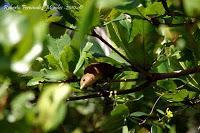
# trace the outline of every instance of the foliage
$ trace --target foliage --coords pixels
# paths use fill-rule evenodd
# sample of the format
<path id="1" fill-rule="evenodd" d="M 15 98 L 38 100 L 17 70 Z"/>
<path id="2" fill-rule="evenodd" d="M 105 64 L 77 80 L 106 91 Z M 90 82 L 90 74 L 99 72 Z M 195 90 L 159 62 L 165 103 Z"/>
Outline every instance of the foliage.
<path id="1" fill-rule="evenodd" d="M 200 87 L 200 63 L 200 21 L 199 16 L 200 12 L 198 0 L 107 0 L 22 0 L 18 1 L 14 0 L 9 0 L 5 2 L 0 2 L 0 106 L 0 127 L 2 133 L 21 132 L 27 133 L 32 132 L 38 133 L 47 132 L 71 132 L 75 133 L 94 132 L 109 132 L 138 133 L 155 132 L 160 133 L 165 132 L 176 133 L 193 132 L 198 132 L 200 123 L 199 119 Z M 84 69 L 90 64 L 97 62 L 106 62 L 122 70 L 116 73 L 112 79 L 108 78 L 102 79 L 87 90 L 80 90 L 79 80 L 84 74 Z M 107 48 L 110 54 L 104 53 Z"/>

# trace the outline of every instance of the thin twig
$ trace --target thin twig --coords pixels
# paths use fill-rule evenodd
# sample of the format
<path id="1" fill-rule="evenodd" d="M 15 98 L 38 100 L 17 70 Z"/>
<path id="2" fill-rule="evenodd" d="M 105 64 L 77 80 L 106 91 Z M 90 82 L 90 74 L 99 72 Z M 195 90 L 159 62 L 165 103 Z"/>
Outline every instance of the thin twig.
<path id="1" fill-rule="evenodd" d="M 117 82 L 132 82 L 139 81 L 139 79 L 114 79 L 110 81 L 110 83 Z"/>
<path id="2" fill-rule="evenodd" d="M 76 31 L 76 29 L 68 27 L 68 26 L 58 23 L 54 22 L 52 22 L 52 24 L 62 27 L 66 29 L 73 30 L 71 31 Z"/>
<path id="3" fill-rule="evenodd" d="M 192 99 L 189 99 L 182 101 L 182 103 L 189 106 L 193 106 L 197 104 L 200 104 L 200 96 L 196 97 Z"/>
<path id="4" fill-rule="evenodd" d="M 156 105 L 160 99 L 164 94 L 163 94 L 159 96 L 155 102 L 149 114 L 149 116 L 153 113 L 154 110 Z M 147 116 L 144 120 L 141 120 L 143 121 L 138 124 L 141 125 L 145 123 L 149 117 Z"/>
<path id="5" fill-rule="evenodd" d="M 39 81 L 39 83 L 68 83 L 79 82 L 81 80 L 79 79 L 68 79 L 66 80 L 53 81 L 49 81 L 47 80 L 43 81 Z"/>

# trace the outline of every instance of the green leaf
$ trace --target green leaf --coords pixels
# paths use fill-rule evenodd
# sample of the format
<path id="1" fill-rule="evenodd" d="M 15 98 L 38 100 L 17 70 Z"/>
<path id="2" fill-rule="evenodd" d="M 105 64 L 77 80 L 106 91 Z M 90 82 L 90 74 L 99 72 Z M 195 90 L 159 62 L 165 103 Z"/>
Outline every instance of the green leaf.
<path id="1" fill-rule="evenodd" d="M 35 38 L 34 38 L 36 42 L 42 42 L 46 36 L 47 30 L 47 25 L 48 27 L 47 23 L 42 21 L 43 22 L 40 22 L 36 23 L 33 30 L 33 34 Z"/>
<path id="2" fill-rule="evenodd" d="M 149 4 L 147 5 L 149 6 L 144 7 L 144 5 L 140 5 L 139 7 L 126 9 L 122 10 L 122 12 L 126 13 L 130 13 L 128 14 L 133 15 L 133 17 L 137 18 L 139 16 L 141 18 L 145 18 L 143 17 L 147 18 L 151 16 L 159 16 L 165 14 L 165 9 L 163 7 L 161 2 L 153 2 Z M 138 5 L 137 3 L 134 4 Z"/>
<path id="3" fill-rule="evenodd" d="M 11 84 L 9 79 L 8 78 L 6 79 L 2 79 L 0 76 L 0 98 L 6 95 L 10 84 Z"/>
<path id="4" fill-rule="evenodd" d="M 51 54 L 58 60 L 60 57 L 60 55 L 66 45 L 69 45 L 71 40 L 70 41 L 70 37 L 66 34 L 64 34 L 64 35 L 59 38 L 60 39 L 55 39 L 50 36 L 49 35 L 48 41 L 49 39 L 49 43 L 48 48 Z"/>
<path id="5" fill-rule="evenodd" d="M 65 46 L 63 50 L 60 54 L 60 65 L 62 69 L 63 72 L 64 70 L 64 72 L 69 74 L 71 72 L 74 70 L 74 67 L 76 63 L 74 59 L 76 55 L 75 54 L 72 48 L 70 47 L 72 46 Z"/>
<path id="6" fill-rule="evenodd" d="M 30 0 L 7 0 L 9 3 L 17 5 L 21 5 L 23 2 L 24 4 L 30 2 Z"/>
<path id="7" fill-rule="evenodd" d="M 154 125 L 151 127 L 151 132 L 154 133 L 163 133 L 163 131 L 161 127 Z"/>
<path id="8" fill-rule="evenodd" d="M 121 132 L 124 125 L 124 117 L 122 116 L 112 116 L 108 117 L 104 120 L 102 125 L 101 125 L 103 132 L 108 133 L 112 133 Z"/>
<path id="9" fill-rule="evenodd" d="M 165 112 L 159 109 L 156 109 L 156 111 L 163 115 L 165 115 Z"/>
<path id="10" fill-rule="evenodd" d="M 123 19 L 118 22 L 120 23 L 117 23 L 117 25 L 119 32 L 120 37 L 123 43 L 126 44 L 126 42 L 128 42 L 130 37 L 131 27 L 132 26 L 131 23 L 130 19 L 124 19 L 126 20 Z M 126 18 L 126 16 L 123 17 Z"/>
<path id="11" fill-rule="evenodd" d="M 112 46 L 114 47 L 116 50 L 119 51 L 120 53 L 123 54 L 124 56 L 127 57 L 127 55 L 126 54 L 130 54 L 127 52 L 126 48 L 123 43 L 124 43 L 122 39 L 121 36 L 124 38 L 127 38 L 127 36 L 129 36 L 129 35 L 123 35 L 127 33 L 124 30 L 122 31 L 121 32 L 123 32 L 124 34 L 122 35 L 122 34 L 120 35 L 120 32 L 118 28 L 120 26 L 123 28 L 121 30 L 123 29 L 124 27 L 121 26 L 121 24 L 120 25 L 118 25 L 114 23 L 111 23 L 107 25 L 107 26 L 109 33 L 111 39 L 114 43 L 111 43 Z M 124 59 L 121 58 L 118 54 L 115 53 L 115 52 L 112 52 L 111 55 L 108 56 L 116 60 L 121 62 L 120 62 L 127 63 L 126 61 L 124 61 Z M 125 37 L 122 36 L 125 36 Z M 124 32 L 125 32 L 125 33 Z M 125 40 L 124 40 L 125 41 Z"/>
<path id="12" fill-rule="evenodd" d="M 162 63 L 158 66 L 157 67 L 157 71 L 161 73 L 168 72 L 172 71 L 167 61 Z"/>
<path id="13" fill-rule="evenodd" d="M 16 123 L 11 123 L 5 120 L 1 120 L 0 123 L 0 128 L 1 128 L 3 133 L 13 133 L 13 131 L 15 132 L 26 133 L 30 133 L 32 130 L 32 126 L 29 125 L 31 124 L 26 123 L 28 122 L 24 120 L 15 122 Z"/>
<path id="14" fill-rule="evenodd" d="M 151 25 L 151 24 L 144 20 L 139 20 L 135 19 L 135 21 L 134 19 L 132 23 L 131 36 L 130 34 L 131 37 L 129 42 L 130 42 L 139 34 L 144 36 L 149 33 L 151 32 L 155 32 L 153 31 L 154 29 Z"/>
<path id="15" fill-rule="evenodd" d="M 76 2 L 78 3 L 78 6 L 76 6 L 76 8 L 71 8 L 69 7 L 73 7 L 75 2 L 76 1 L 66 0 L 52 0 L 52 2 L 50 1 L 47 1 L 51 3 L 50 4 L 52 4 L 53 1 L 54 2 L 53 5 L 56 4 L 57 7 L 58 5 L 63 8 L 60 10 L 59 11 L 59 12 L 65 21 L 69 22 L 71 24 L 75 24 L 76 22 L 76 18 L 77 20 L 76 16 L 78 16 L 79 12 L 79 10 L 77 11 L 77 7 L 78 9 L 81 8 L 79 6 L 82 6 L 82 2 L 79 3 L 80 2 Z M 70 4 L 71 3 L 73 4 Z"/>
<path id="16" fill-rule="evenodd" d="M 144 112 L 134 112 L 130 114 L 130 116 L 137 117 L 143 116 L 147 116 L 148 114 Z"/>
<path id="17" fill-rule="evenodd" d="M 111 116 L 115 116 L 128 115 L 129 111 L 128 107 L 127 106 L 123 104 L 121 104 L 117 105 L 113 110 L 112 109 Z"/>
<path id="18" fill-rule="evenodd" d="M 153 2 L 152 4 L 148 6 L 145 10 L 145 15 L 158 15 L 156 16 L 163 15 L 165 12 L 165 8 L 164 10 L 163 6 L 161 2 Z"/>
<path id="19" fill-rule="evenodd" d="M 116 79 L 122 80 L 129 79 L 133 79 L 133 80 L 138 78 L 138 73 L 137 72 L 129 71 L 125 71 L 123 72 L 118 75 L 116 75 Z M 135 82 L 133 81 L 131 82 L 127 82 L 113 83 L 113 87 L 114 89 L 118 88 L 122 90 L 125 89 L 123 90 L 128 89 L 134 88 L 132 87 L 136 84 L 136 80 Z M 119 86 L 116 86 L 117 85 Z"/>
<path id="20" fill-rule="evenodd" d="M 56 69 L 61 70 L 67 75 L 65 76 L 70 76 L 72 73 L 77 62 L 76 63 L 76 58 L 80 57 L 79 56 L 79 54 L 76 54 L 74 50 L 71 46 L 70 44 L 71 40 L 69 36 L 66 34 L 64 34 L 64 35 L 59 38 L 61 39 L 55 39 L 51 37 L 49 37 L 49 43 L 48 48 L 51 54 L 51 55 L 46 56 L 47 60 L 48 59 L 50 65 L 54 67 Z"/>
<path id="21" fill-rule="evenodd" d="M 108 0 L 110 1 L 106 0 L 98 0 L 98 3 L 97 3 L 99 7 L 103 9 L 106 8 L 113 8 L 119 6 L 124 6 L 133 2 L 129 1 L 130 0 Z"/>
<path id="22" fill-rule="evenodd" d="M 76 67 L 73 73 L 76 74 L 81 67 L 83 66 L 84 62 L 87 58 L 87 53 L 91 48 L 93 45 L 92 43 L 88 42 L 83 49 L 81 53 L 81 55 L 77 64 L 76 63 Z"/>
<path id="23" fill-rule="evenodd" d="M 41 82 L 46 80 L 42 77 L 35 77 L 33 78 L 32 79 L 28 81 L 27 86 L 34 86 L 39 84 Z"/>
<path id="24" fill-rule="evenodd" d="M 37 21 L 32 21 L 33 19 L 29 17 L 30 13 L 29 15 L 25 14 L 20 14 L 15 12 L 7 11 L 2 11 L 0 14 L 0 18 L 4 21 L 1 21 L 0 26 L 1 29 L 0 34 L 0 43 L 3 44 L 3 49 L 6 54 L 12 57 L 10 59 L 11 63 L 11 67 L 10 67 L 12 71 L 20 73 L 26 73 L 30 70 L 31 62 L 42 52 L 43 48 L 43 42 L 46 36 L 47 28 L 48 25 L 44 22 L 41 21 L 41 14 L 38 14 L 38 12 L 32 12 L 32 16 L 39 15 L 36 17 L 38 17 Z M 14 50 L 16 52 L 11 52 Z"/>
<path id="25" fill-rule="evenodd" d="M 49 64 L 53 69 L 62 70 L 61 66 L 60 66 L 59 62 L 53 55 L 49 54 L 50 55 L 46 55 L 45 57 L 47 60 Z"/>
<path id="26" fill-rule="evenodd" d="M 27 30 L 26 34 L 24 35 L 22 40 L 21 40 L 20 44 L 17 45 L 17 51 L 13 57 L 13 60 L 16 61 L 21 61 L 28 64 L 31 62 L 30 59 L 35 59 L 42 51 L 43 49 L 43 42 L 46 37 L 46 36 L 48 25 L 44 20 L 45 19 L 48 17 L 44 17 L 45 11 L 39 10 L 35 10 L 33 11 L 27 10 L 27 13 L 22 14 L 27 18 L 27 24 L 22 25 L 23 28 Z M 34 50 L 34 52 L 30 51 L 33 50 Z M 24 11 L 23 9 L 22 11 Z M 31 57 L 32 54 L 32 58 Z M 38 50 L 35 50 L 36 49 Z"/>
<path id="27" fill-rule="evenodd" d="M 176 133 L 177 132 L 175 124 L 174 126 L 170 127 L 169 133 Z"/>
<path id="28" fill-rule="evenodd" d="M 109 34 L 112 40 L 113 41 L 114 41 L 117 46 L 118 44 L 123 42 L 121 42 L 120 34 L 119 36 L 118 30 L 114 23 L 110 23 L 108 24 L 107 25 L 107 29 L 108 27 Z"/>
<path id="29" fill-rule="evenodd" d="M 75 33 L 75 34 L 72 40 L 72 46 L 75 50 L 79 51 L 81 44 L 82 44 L 85 37 L 88 32 L 89 34 L 89 32 L 93 26 L 97 25 L 99 22 L 99 15 L 98 11 L 96 7 L 96 0 L 87 0 L 84 5 L 80 12 L 80 19 L 78 24 L 79 28 L 79 31 Z"/>
<path id="30" fill-rule="evenodd" d="M 120 22 L 116 22 L 108 25 L 109 34 L 111 35 L 111 39 L 113 39 L 113 40 L 118 47 L 117 50 L 126 56 L 131 62 L 148 68 L 149 65 L 153 62 L 155 54 L 154 55 L 155 44 L 157 43 L 158 39 L 157 37 L 152 37 L 151 34 L 156 34 L 156 32 L 155 27 L 154 27 L 148 22 L 144 20 L 134 20 L 130 23 L 127 19 L 125 20 L 121 20 Z M 132 22 L 132 27 L 131 25 Z"/>
<path id="31" fill-rule="evenodd" d="M 5 11 L 1 11 L 0 14 L 0 18 L 2 21 L 0 23 L 0 30 L 1 28 L 0 35 L 0 43 L 2 43 L 6 45 L 13 46 L 20 42 L 28 31 L 28 21 L 26 17 L 22 15 L 13 12 Z"/>
<path id="32" fill-rule="evenodd" d="M 120 56 L 118 54 L 114 52 L 112 52 L 109 56 L 109 57 L 118 62 L 122 64 L 130 64 L 126 61 Z"/>
<path id="33" fill-rule="evenodd" d="M 45 131 L 49 131 L 56 128 L 64 119 L 66 111 L 66 105 L 65 100 L 68 96 L 69 95 L 72 88 L 69 84 L 65 84 L 61 83 L 62 84 L 54 84 L 45 86 L 43 91 L 39 99 L 37 104 L 38 110 L 38 116 L 36 122 L 41 125 L 42 129 Z"/>
<path id="34" fill-rule="evenodd" d="M 172 93 L 165 93 L 163 97 L 164 98 L 168 99 L 170 101 L 176 101 L 177 102 L 182 101 L 187 97 L 191 94 L 189 93 L 194 93 L 186 90 L 187 89 L 183 89 L 181 90 L 177 90 L 176 92 Z"/>
<path id="35" fill-rule="evenodd" d="M 123 126 L 122 131 L 122 133 L 129 133 L 128 128 L 127 126 Z"/>
<path id="36" fill-rule="evenodd" d="M 30 101 L 34 99 L 35 97 L 33 93 L 34 92 L 24 92 L 26 93 L 22 93 L 20 94 L 12 100 L 11 105 L 11 115 L 9 115 L 9 118 L 8 118 L 10 122 L 14 122 L 19 120 L 22 119 L 31 108 L 33 106 Z"/>
<path id="37" fill-rule="evenodd" d="M 200 52 L 199 54 L 200 46 L 198 45 L 200 42 L 200 29 L 199 28 L 194 32 L 193 36 L 194 34 L 194 39 L 195 43 L 189 45 L 192 45 L 190 46 L 192 51 L 193 52 L 196 59 L 199 60 L 200 58 Z"/>
<path id="38" fill-rule="evenodd" d="M 67 74 L 62 71 L 58 71 L 60 70 L 56 71 L 58 70 L 49 70 L 44 73 L 42 73 L 43 77 L 48 80 L 53 81 L 64 80 L 68 78 L 68 76 L 71 76 L 69 75 L 65 75 Z"/>
<path id="39" fill-rule="evenodd" d="M 183 0 L 183 2 L 184 8 L 187 14 L 187 15 L 192 16 L 199 16 L 200 15 L 200 11 L 199 7 L 200 1 L 198 0 L 193 0 L 189 1 L 187 0 Z"/>
<path id="40" fill-rule="evenodd" d="M 161 80 L 157 81 L 157 85 L 163 88 L 167 91 L 172 91 L 176 90 L 177 86 L 174 82 L 173 80 L 168 79 L 166 80 Z"/>
<path id="41" fill-rule="evenodd" d="M 52 22 L 59 22 L 57 21 L 61 20 L 62 17 L 60 16 L 55 15 L 57 12 L 54 10 L 49 10 L 46 15 L 48 15 L 48 17 L 47 22 L 51 23 Z M 50 17 L 49 18 L 49 16 L 50 16 Z"/>

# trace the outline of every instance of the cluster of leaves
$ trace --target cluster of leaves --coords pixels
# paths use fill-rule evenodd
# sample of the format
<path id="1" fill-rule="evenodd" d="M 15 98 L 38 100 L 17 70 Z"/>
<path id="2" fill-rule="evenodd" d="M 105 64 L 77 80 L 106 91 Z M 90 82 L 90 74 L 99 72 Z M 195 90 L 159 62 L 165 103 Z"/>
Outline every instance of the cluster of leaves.
<path id="1" fill-rule="evenodd" d="M 171 77 L 170 79 L 154 80 L 150 79 L 148 75 L 152 73 L 168 73 L 190 68 L 199 65 L 200 55 L 200 22 L 199 18 L 200 14 L 199 4 L 198 0 L 125 0 L 20 0 L 8 0 L 9 4 L 4 8 L 0 8 L 0 111 L 0 127 L 3 132 L 60 132 L 121 132 L 125 133 L 132 132 L 173 132 L 197 131 L 200 123 L 197 117 L 200 115 L 199 106 L 200 75 L 195 73 L 188 75 Z M 92 88 L 105 87 L 125 95 L 115 95 L 102 99 L 94 96 L 93 99 L 70 101 L 73 97 L 85 95 L 92 92 L 80 91 L 79 79 L 83 76 L 85 67 L 94 62 L 105 62 L 118 67 L 125 67 L 124 71 L 115 75 L 114 80 L 118 81 L 131 78 L 131 82 L 109 82 L 108 86 L 100 83 Z M 141 85 L 147 81 L 151 83 L 135 93 L 123 93 L 134 89 Z M 105 50 L 101 45 L 106 45 L 110 50 L 109 54 L 105 54 Z M 97 26 L 101 32 L 106 32 L 106 37 L 97 32 Z M 105 43 L 100 45 L 101 41 Z"/>

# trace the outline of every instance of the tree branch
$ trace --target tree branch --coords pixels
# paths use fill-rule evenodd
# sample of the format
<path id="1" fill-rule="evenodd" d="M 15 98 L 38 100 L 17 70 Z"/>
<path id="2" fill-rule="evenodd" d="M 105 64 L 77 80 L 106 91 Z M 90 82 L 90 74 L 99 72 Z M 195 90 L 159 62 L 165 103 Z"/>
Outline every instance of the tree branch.
<path id="1" fill-rule="evenodd" d="M 132 89 L 124 90 L 114 91 L 96 92 L 92 94 L 81 96 L 70 97 L 67 101 L 71 101 L 84 99 L 100 97 L 107 97 L 111 95 L 122 95 L 137 92 L 142 90 L 148 87 L 154 82 L 158 80 L 161 80 L 169 78 L 175 78 L 191 74 L 195 73 L 199 73 L 200 71 L 200 66 L 195 66 L 197 67 L 190 68 L 183 70 L 167 73 L 150 73 L 146 72 L 140 68 L 136 66 L 128 59 L 113 47 L 104 39 L 94 31 L 93 32 L 91 36 L 98 38 L 100 40 L 104 43 L 119 55 L 125 60 L 131 64 L 134 71 L 137 71 L 143 73 L 147 77 L 147 81 L 141 85 Z M 77 80 L 73 80 L 69 79 L 71 80 L 65 80 L 64 82 L 69 82 L 67 83 L 74 82 L 78 82 Z M 64 28 L 71 29 L 69 30 L 74 30 L 76 29 L 72 29 L 64 26 Z M 45 83 L 47 82 L 45 80 L 44 82 L 39 82 L 41 83 Z M 59 82 L 63 82 L 64 81 L 57 81 Z M 47 84 L 48 83 L 50 82 L 48 80 Z"/>
<path id="2" fill-rule="evenodd" d="M 148 119 L 149 117 L 153 112 L 155 108 L 155 107 L 160 99 L 164 94 L 161 94 L 157 99 L 153 105 L 153 106 L 150 112 L 146 118 L 139 123 L 139 125 L 145 124 L 145 123 Z"/>
<path id="3" fill-rule="evenodd" d="M 197 104 L 200 104 L 200 96 L 199 96 L 197 97 L 196 97 L 192 99 L 187 99 L 182 102 L 184 104 L 189 106 L 193 106 Z"/>
<path id="4" fill-rule="evenodd" d="M 132 89 L 124 90 L 114 91 L 96 92 L 92 94 L 82 96 L 68 97 L 70 98 L 66 100 L 69 101 L 79 100 L 92 98 L 103 97 L 107 97 L 111 95 L 123 95 L 127 94 L 141 91 L 146 88 L 153 84 L 155 81 L 160 80 L 161 80 L 169 78 L 175 78 L 183 76 L 190 75 L 188 74 L 200 73 L 200 66 L 195 66 L 197 67 L 190 68 L 183 70 L 173 72 L 169 73 L 151 73 L 151 79 L 148 80 L 139 86 Z"/>
<path id="5" fill-rule="evenodd" d="M 163 6 L 167 14 L 171 12 L 170 11 L 167 4 L 167 0 L 161 0 Z"/>
<path id="6" fill-rule="evenodd" d="M 80 100 L 93 98 L 102 97 L 102 96 L 99 92 L 95 92 L 97 93 L 85 95 L 81 96 L 76 96 L 70 97 L 65 101 L 71 101 Z"/>
<path id="7" fill-rule="evenodd" d="M 174 23 L 159 23 L 161 24 L 168 25 L 166 26 L 172 27 L 176 27 L 183 26 L 189 24 L 193 24 L 198 23 L 196 21 L 194 22 L 187 22 L 172 24 Z"/>
<path id="8" fill-rule="evenodd" d="M 109 83 L 118 82 L 135 82 L 140 80 L 138 79 L 114 79 L 110 81 L 109 82 Z"/>
<path id="9" fill-rule="evenodd" d="M 191 74 L 196 73 L 200 73 L 200 65 L 192 68 L 189 68 L 184 70 L 176 71 L 168 73 L 152 73 L 152 76 L 153 80 L 152 78 L 153 81 L 165 79 L 170 78 L 175 78 Z"/>
<path id="10" fill-rule="evenodd" d="M 126 90 L 112 91 L 99 91 L 92 94 L 80 96 L 76 96 L 70 97 L 66 100 L 68 101 L 71 101 L 80 100 L 93 98 L 102 97 L 108 97 L 114 95 L 123 95 L 135 92 L 137 92 L 141 91 L 147 87 L 148 87 L 154 82 L 145 81 L 147 82 L 145 82 L 139 86 L 131 89 Z"/>

